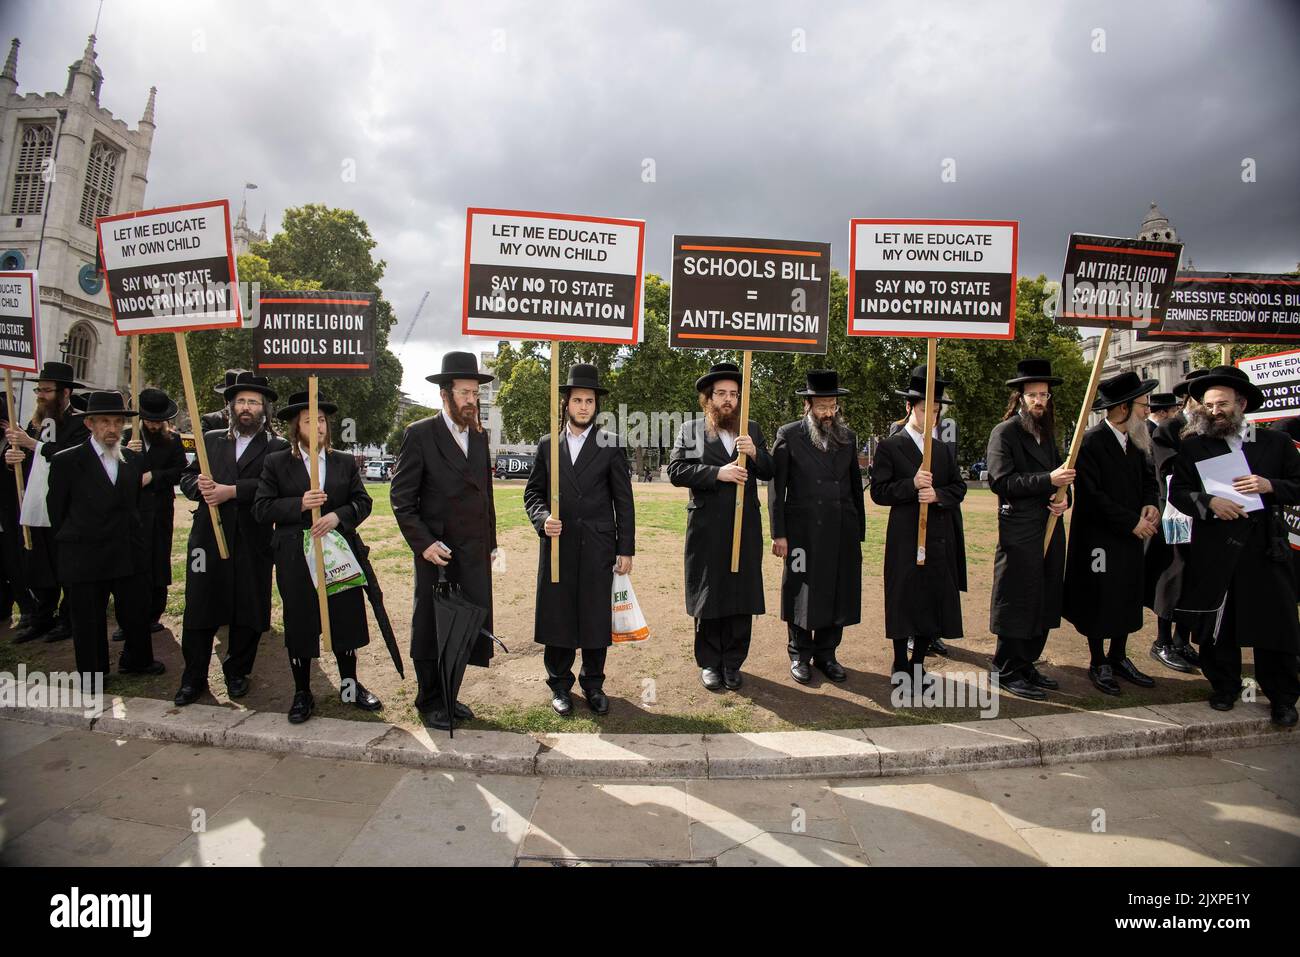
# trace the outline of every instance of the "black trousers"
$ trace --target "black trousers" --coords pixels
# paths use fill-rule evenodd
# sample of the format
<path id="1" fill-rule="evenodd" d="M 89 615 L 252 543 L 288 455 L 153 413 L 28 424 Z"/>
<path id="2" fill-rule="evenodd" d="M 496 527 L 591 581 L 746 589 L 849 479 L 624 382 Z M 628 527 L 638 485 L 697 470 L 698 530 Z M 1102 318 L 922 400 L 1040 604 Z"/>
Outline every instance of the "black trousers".
<path id="1" fill-rule="evenodd" d="M 145 668 L 153 662 L 152 640 L 146 618 L 145 593 L 148 584 L 139 575 L 108 580 L 68 583 L 64 585 L 71 621 L 77 671 L 82 672 L 99 672 L 107 674 L 109 670 L 107 601 L 112 597 L 120 620 L 124 621 L 124 645 L 119 661 L 119 668 L 129 670 Z"/>
<path id="2" fill-rule="evenodd" d="M 196 629 L 190 628 L 182 631 L 182 650 L 185 662 L 182 684 L 202 688 L 208 686 L 208 673 L 217 628 Z M 230 625 L 229 629 L 228 654 L 223 664 L 223 671 L 227 680 L 248 676 L 252 671 L 262 633 L 246 626 Z"/>
<path id="3" fill-rule="evenodd" d="M 1238 698 L 1241 688 L 1242 656 L 1236 633 L 1234 602 L 1230 596 L 1224 612 L 1217 640 L 1213 643 L 1206 641 L 1199 646 L 1201 670 L 1217 694 Z M 1297 656 L 1286 652 L 1255 648 L 1254 652 L 1255 678 L 1272 705 L 1295 705 L 1300 697 L 1300 679 Z"/>
<path id="4" fill-rule="evenodd" d="M 52 587 L 38 587 L 30 589 L 34 599 L 34 607 L 32 611 L 33 623 L 43 629 L 47 629 L 55 624 L 61 613 L 60 598 L 63 594 L 63 589 L 57 586 Z M 63 609 L 66 613 L 67 606 L 65 602 Z"/>
<path id="5" fill-rule="evenodd" d="M 417 696 L 415 700 L 415 706 L 418 712 L 448 711 L 438 674 L 437 661 L 433 659 L 414 658 L 412 661 L 417 681 Z"/>
<path id="6" fill-rule="evenodd" d="M 792 624 L 788 624 L 788 652 L 791 658 L 807 662 L 811 660 L 832 657 L 842 638 L 843 626 L 826 627 L 813 630 L 808 630 Z"/>
<path id="7" fill-rule="evenodd" d="M 747 657 L 751 641 L 753 617 L 747 613 L 713 618 L 695 619 L 694 648 L 696 664 L 702 668 L 739 670 Z"/>
<path id="8" fill-rule="evenodd" d="M 151 624 L 159 621 L 165 610 L 167 600 L 168 586 L 153 586 L 151 590 L 150 615 L 149 622 Z"/>
<path id="9" fill-rule="evenodd" d="M 545 645 L 543 659 L 547 674 L 547 683 L 553 692 L 569 692 L 575 683 L 572 668 L 577 658 L 578 649 L 549 645 Z M 601 690 L 605 676 L 604 671 L 608 648 L 581 648 L 582 666 L 577 680 L 584 693 Z"/>
<path id="10" fill-rule="evenodd" d="M 1010 679 L 1016 676 L 1027 677 L 1027 669 L 1036 662 L 1041 655 L 1047 641 L 1047 633 L 1033 638 L 1015 638 L 999 635 L 993 661 L 994 670 L 1003 678 Z"/>

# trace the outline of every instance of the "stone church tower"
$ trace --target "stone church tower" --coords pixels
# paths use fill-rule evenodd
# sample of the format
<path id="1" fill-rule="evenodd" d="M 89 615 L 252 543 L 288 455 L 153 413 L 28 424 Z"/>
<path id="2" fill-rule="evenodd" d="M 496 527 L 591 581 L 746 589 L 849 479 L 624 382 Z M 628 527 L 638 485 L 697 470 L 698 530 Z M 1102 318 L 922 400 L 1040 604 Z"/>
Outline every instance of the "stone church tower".
<path id="1" fill-rule="evenodd" d="M 69 361 L 79 381 L 101 390 L 124 388 L 128 380 L 129 341 L 115 335 L 101 273 L 96 272 L 95 218 L 143 208 L 155 122 L 155 88 L 150 89 L 140 118 L 134 130 L 98 103 L 105 76 L 96 62 L 95 35 L 91 35 L 80 59 L 69 66 L 65 91 L 18 94 L 18 39 L 13 39 L 0 78 L 0 172 L 3 176 L 0 200 L 0 268 L 39 270 L 42 359 Z"/>

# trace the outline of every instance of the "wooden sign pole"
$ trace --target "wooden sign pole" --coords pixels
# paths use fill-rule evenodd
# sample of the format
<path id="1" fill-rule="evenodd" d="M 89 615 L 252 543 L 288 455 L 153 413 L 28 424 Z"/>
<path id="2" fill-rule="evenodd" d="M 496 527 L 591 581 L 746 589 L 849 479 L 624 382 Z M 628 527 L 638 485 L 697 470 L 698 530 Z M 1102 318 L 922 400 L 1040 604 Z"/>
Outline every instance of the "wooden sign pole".
<path id="1" fill-rule="evenodd" d="M 932 462 L 932 449 L 935 413 L 940 405 L 935 399 L 935 388 L 937 357 L 937 338 L 931 337 L 927 339 L 927 370 L 925 392 L 926 411 L 923 419 L 924 429 L 922 471 L 930 471 Z M 923 566 L 926 561 L 926 548 L 928 517 L 928 503 L 920 503 L 916 557 L 916 565 Z"/>
<path id="2" fill-rule="evenodd" d="M 7 367 L 4 371 L 8 418 L 11 427 L 16 428 L 20 427 L 17 420 L 13 396 L 12 373 Z M 14 467 L 17 495 L 18 513 L 21 514 L 24 490 L 23 467 L 21 462 Z M 22 526 L 24 549 L 29 551 L 33 548 L 30 530 L 27 526 Z"/>
<path id="3" fill-rule="evenodd" d="M 311 491 L 318 491 L 320 487 L 320 473 L 318 457 L 318 377 L 314 375 L 308 377 L 309 460 L 310 464 L 309 474 Z M 324 650 L 332 650 L 331 634 L 322 539 L 313 537 L 313 560 L 315 566 L 322 641 Z M 321 519 L 321 511 L 318 506 L 310 510 L 313 525 Z"/>
<path id="4" fill-rule="evenodd" d="M 131 395 L 128 407 L 138 411 L 140 388 L 140 334 L 130 336 L 130 383 Z"/>
<path id="5" fill-rule="evenodd" d="M 740 552 L 743 522 L 743 509 L 747 482 L 737 486 L 733 518 L 733 535 L 730 570 L 733 574 L 739 572 Z M 743 362 L 738 431 L 738 437 L 747 435 L 750 400 L 750 381 L 752 352 L 746 349 L 743 353 Z M 746 468 L 747 456 L 741 452 L 737 457 L 737 464 L 742 468 Z"/>
<path id="6" fill-rule="evenodd" d="M 559 384 L 560 342 L 552 339 L 551 346 L 550 379 L 550 459 L 549 467 L 550 513 L 554 518 L 559 519 L 559 486 L 560 482 L 559 465 L 559 450 L 560 434 L 558 405 L 559 401 Z M 550 539 L 551 583 L 558 583 L 560 579 L 559 536 Z"/>
<path id="7" fill-rule="evenodd" d="M 200 467 L 200 474 L 210 478 L 211 474 L 206 445 L 201 424 L 201 414 L 198 408 L 192 372 L 184 332 L 175 332 L 175 337 L 187 406 L 191 421 L 191 427 L 195 434 L 195 448 Z M 218 505 L 208 505 L 211 520 L 220 558 L 224 560 L 229 560 L 229 553 L 222 527 Z"/>
<path id="8" fill-rule="evenodd" d="M 1108 324 L 1103 331 L 1086 392 L 1082 404 L 1066 462 L 1065 468 L 1074 469 L 1087 425 L 1087 421 L 1100 379 L 1101 370 L 1107 355 L 1112 329 Z M 1049 514 L 1043 546 L 1044 556 L 1048 551 L 1058 516 Z M 1058 503 L 1066 500 L 1068 486 L 1061 486 L 1054 494 L 1053 501 Z"/>
<path id="9" fill-rule="evenodd" d="M 1231 345 L 1227 344 L 1221 344 L 1221 365 L 1227 366 L 1231 364 Z"/>

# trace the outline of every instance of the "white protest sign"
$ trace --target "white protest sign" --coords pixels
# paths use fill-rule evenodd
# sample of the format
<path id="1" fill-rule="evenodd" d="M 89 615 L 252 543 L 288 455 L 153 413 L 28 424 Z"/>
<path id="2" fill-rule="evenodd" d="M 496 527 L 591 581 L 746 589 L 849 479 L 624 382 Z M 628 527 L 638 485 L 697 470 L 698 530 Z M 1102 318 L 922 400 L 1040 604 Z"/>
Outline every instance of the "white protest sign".
<path id="1" fill-rule="evenodd" d="M 1300 349 L 1240 360 L 1235 363 L 1264 393 L 1265 401 L 1260 409 L 1245 416 L 1248 421 L 1270 421 L 1300 415 Z"/>

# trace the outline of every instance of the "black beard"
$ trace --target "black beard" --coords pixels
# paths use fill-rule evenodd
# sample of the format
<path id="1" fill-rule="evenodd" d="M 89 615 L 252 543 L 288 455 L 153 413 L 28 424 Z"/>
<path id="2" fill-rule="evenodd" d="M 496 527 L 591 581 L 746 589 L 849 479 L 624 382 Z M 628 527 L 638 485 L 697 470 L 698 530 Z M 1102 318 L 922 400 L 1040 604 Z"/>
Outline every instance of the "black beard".
<path id="1" fill-rule="evenodd" d="M 734 406 L 729 413 L 723 414 L 716 405 L 710 403 L 705 410 L 706 430 L 709 434 L 716 436 L 721 430 L 733 434 L 738 434 L 739 412 Z"/>
<path id="2" fill-rule="evenodd" d="M 151 445 L 164 446 L 171 442 L 171 436 L 169 431 L 165 427 L 156 431 L 152 430 L 146 426 L 142 425 L 140 431 L 141 437 Z"/>
<path id="3" fill-rule="evenodd" d="M 1240 434 L 1244 420 L 1244 413 L 1235 409 L 1230 412 L 1221 413 L 1211 416 L 1199 408 L 1190 413 L 1188 426 L 1185 432 L 1192 432 L 1211 438 L 1226 439 Z"/>
<path id="4" fill-rule="evenodd" d="M 263 416 L 260 414 L 253 416 L 250 426 L 245 427 L 239 416 L 235 416 L 231 421 L 235 431 L 240 435 L 244 437 L 249 437 L 255 435 L 262 430 L 265 421 Z"/>
<path id="5" fill-rule="evenodd" d="M 1050 405 L 1045 408 L 1041 415 L 1036 416 L 1026 408 L 1023 404 L 1019 413 L 1019 420 L 1023 428 L 1036 438 L 1050 442 L 1054 442 L 1054 412 Z"/>
<path id="6" fill-rule="evenodd" d="M 848 443 L 848 431 L 846 423 L 841 412 L 837 411 L 825 421 L 810 410 L 805 415 L 805 424 L 812 442 L 815 447 L 822 451 L 829 451 Z"/>

